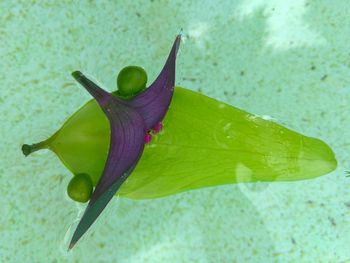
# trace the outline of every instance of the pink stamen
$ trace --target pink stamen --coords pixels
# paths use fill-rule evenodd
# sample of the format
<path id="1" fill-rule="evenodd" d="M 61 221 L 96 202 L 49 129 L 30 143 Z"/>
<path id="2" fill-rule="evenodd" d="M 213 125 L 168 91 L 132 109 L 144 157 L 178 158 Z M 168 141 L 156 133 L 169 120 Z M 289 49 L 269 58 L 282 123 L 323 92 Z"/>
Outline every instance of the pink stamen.
<path id="1" fill-rule="evenodd" d="M 155 134 L 159 133 L 162 129 L 163 126 L 161 122 L 158 122 L 153 128 L 153 133 Z"/>
<path id="2" fill-rule="evenodd" d="M 144 139 L 144 143 L 147 144 L 151 142 L 152 138 L 152 136 L 150 134 L 146 133 L 145 132 Z"/>

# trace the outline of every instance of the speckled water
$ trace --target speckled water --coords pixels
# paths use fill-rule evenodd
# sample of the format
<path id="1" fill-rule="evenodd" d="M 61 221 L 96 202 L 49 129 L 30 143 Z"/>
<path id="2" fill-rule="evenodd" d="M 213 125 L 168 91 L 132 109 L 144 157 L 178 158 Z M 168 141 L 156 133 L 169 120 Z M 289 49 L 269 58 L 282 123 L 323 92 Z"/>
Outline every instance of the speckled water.
<path id="1" fill-rule="evenodd" d="M 308 0 L 137 1 L 18 1 L 2 0 L 0 5 L 0 132 L 1 136 L 0 169 L 1 210 L 0 225 L 0 262 L 224 262 L 350 262 L 350 180 L 344 171 L 349 170 L 350 128 L 349 106 L 350 98 L 350 1 Z M 41 140 L 52 134 L 70 115 L 91 97 L 75 83 L 69 74 L 74 70 L 79 69 L 92 75 L 110 89 L 115 89 L 115 74 L 126 65 L 134 64 L 144 66 L 151 80 L 157 75 L 175 35 L 182 29 L 184 37 L 177 63 L 177 84 L 203 93 L 261 116 L 269 116 L 298 132 L 325 140 L 335 151 L 339 164 L 335 172 L 313 180 L 288 183 L 265 183 L 230 185 L 197 190 L 155 200 L 139 201 L 115 198 L 73 252 L 66 252 L 70 226 L 74 225 L 83 207 L 69 200 L 64 192 L 71 176 L 69 172 L 51 152 L 42 151 L 29 158 L 24 158 L 20 150 L 21 143 Z"/>

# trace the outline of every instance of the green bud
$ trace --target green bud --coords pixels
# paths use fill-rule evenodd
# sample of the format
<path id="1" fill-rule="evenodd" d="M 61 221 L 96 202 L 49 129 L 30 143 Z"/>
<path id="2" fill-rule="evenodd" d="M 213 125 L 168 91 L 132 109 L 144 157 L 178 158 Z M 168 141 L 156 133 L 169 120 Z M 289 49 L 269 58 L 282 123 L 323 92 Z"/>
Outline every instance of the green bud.
<path id="1" fill-rule="evenodd" d="M 75 201 L 84 203 L 88 201 L 89 200 L 92 193 L 93 187 L 92 181 L 90 177 L 86 174 L 76 174 L 71 180 L 68 185 L 67 189 L 67 193 L 70 198 Z"/>
<path id="2" fill-rule="evenodd" d="M 118 95 L 122 97 L 128 98 L 136 95 L 142 91 L 146 88 L 147 78 L 147 74 L 143 68 L 136 66 L 127 66 L 120 71 L 117 78 L 117 85 L 118 89 L 114 94 Z"/>

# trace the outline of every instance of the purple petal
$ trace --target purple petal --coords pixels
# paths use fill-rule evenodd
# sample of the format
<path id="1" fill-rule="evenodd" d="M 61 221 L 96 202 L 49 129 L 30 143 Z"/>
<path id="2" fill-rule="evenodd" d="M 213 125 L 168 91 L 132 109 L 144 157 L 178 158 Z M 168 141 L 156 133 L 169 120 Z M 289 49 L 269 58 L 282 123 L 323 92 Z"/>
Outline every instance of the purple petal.
<path id="1" fill-rule="evenodd" d="M 176 56 L 180 43 L 181 39 L 181 35 L 178 35 L 175 40 L 167 60 L 162 70 L 154 82 L 143 92 L 138 95 L 127 103 L 137 110 L 143 118 L 144 120 L 146 131 L 152 128 L 163 119 L 169 107 L 173 94 L 175 82 L 175 70 Z"/>
<path id="2" fill-rule="evenodd" d="M 111 135 L 109 152 L 103 173 L 93 193 L 89 203 L 71 241 L 70 248 L 74 247 L 73 246 L 88 229 L 102 211 L 121 185 L 132 171 L 142 154 L 144 146 L 144 132 L 145 134 L 144 122 L 141 115 L 134 109 L 122 100 L 105 91 L 88 79 L 81 72 L 74 72 L 72 75 L 78 82 L 84 86 L 87 90 L 97 101 L 109 120 L 110 124 Z"/>
<path id="3" fill-rule="evenodd" d="M 96 186 L 89 203 L 73 235 L 69 248 L 71 249 L 89 228 L 106 206 L 113 196 L 135 167 L 142 154 L 144 147 L 144 134 L 163 119 L 168 109 L 173 94 L 175 82 L 175 68 L 176 56 L 181 38 L 179 34 L 176 38 L 167 60 L 160 74 L 150 87 L 133 99 L 126 101 L 116 97 L 102 89 L 78 71 L 73 73 L 73 76 L 97 101 L 109 120 L 111 133 L 110 146 L 108 155 L 104 170 L 100 179 Z"/>

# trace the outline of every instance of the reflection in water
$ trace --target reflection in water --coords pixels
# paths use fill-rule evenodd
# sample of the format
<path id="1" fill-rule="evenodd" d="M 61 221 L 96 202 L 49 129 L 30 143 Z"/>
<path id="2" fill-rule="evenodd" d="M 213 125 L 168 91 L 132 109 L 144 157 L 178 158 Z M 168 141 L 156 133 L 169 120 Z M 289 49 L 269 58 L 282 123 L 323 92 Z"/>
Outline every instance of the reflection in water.
<path id="1" fill-rule="evenodd" d="M 255 12 L 262 10 L 264 15 L 266 18 L 267 36 L 265 45 L 280 50 L 284 50 L 304 46 L 308 46 L 321 45 L 325 43 L 325 39 L 317 32 L 309 26 L 305 20 L 305 17 L 308 6 L 307 0 L 244 0 L 242 4 L 238 7 L 237 12 L 238 16 L 242 19 L 252 15 Z"/>
<path id="2" fill-rule="evenodd" d="M 206 33 L 207 33 L 209 29 L 209 25 L 205 22 L 195 22 L 197 23 L 190 24 L 188 30 L 188 37 L 194 40 L 198 48 L 203 49 L 205 41 L 208 36 Z"/>
<path id="3" fill-rule="evenodd" d="M 240 190 L 237 185 L 218 188 L 205 189 L 189 193 L 185 193 L 181 196 L 164 199 L 156 199 L 151 202 L 143 202 L 147 206 L 152 206 L 157 212 L 157 218 L 147 213 L 135 231 L 139 238 L 144 241 L 137 251 L 130 251 L 125 262 L 131 263 L 136 262 L 160 262 L 279 262 L 273 257 L 275 250 L 275 245 L 264 223 L 259 210 Z M 160 205 L 167 202 L 167 206 Z M 172 207 L 171 214 L 168 207 Z M 135 209 L 135 214 L 140 212 Z"/>
<path id="4" fill-rule="evenodd" d="M 70 223 L 68 227 L 67 226 L 65 227 L 66 231 L 63 238 L 60 242 L 59 247 L 59 249 L 62 255 L 66 257 L 67 255 L 68 257 L 69 253 L 67 249 L 69 246 L 70 241 L 74 231 L 76 228 L 84 211 L 85 205 L 77 202 L 74 202 L 76 209 L 76 215 L 72 222 Z M 67 195 L 66 193 L 65 198 L 68 202 L 72 202 L 71 201 Z"/>

